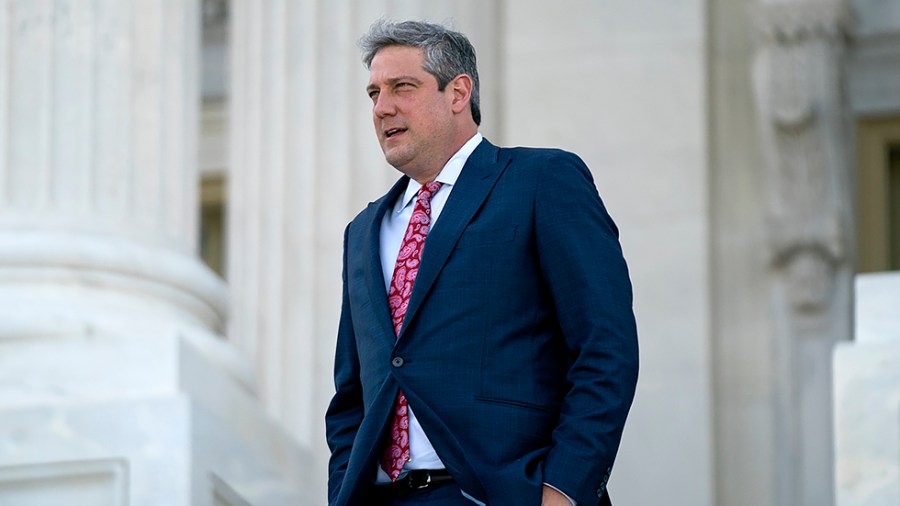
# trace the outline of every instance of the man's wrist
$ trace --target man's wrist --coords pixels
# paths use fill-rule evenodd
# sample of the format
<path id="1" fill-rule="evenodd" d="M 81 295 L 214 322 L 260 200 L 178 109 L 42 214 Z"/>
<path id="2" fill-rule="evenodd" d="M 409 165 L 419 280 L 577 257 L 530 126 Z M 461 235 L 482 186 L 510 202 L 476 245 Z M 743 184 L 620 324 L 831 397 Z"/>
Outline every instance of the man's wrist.
<path id="1" fill-rule="evenodd" d="M 564 498 L 570 502 L 572 506 L 577 506 L 577 503 L 572 499 L 564 492 L 556 487 L 548 483 L 544 482 L 543 481 L 543 485 L 557 492 L 563 496 Z"/>

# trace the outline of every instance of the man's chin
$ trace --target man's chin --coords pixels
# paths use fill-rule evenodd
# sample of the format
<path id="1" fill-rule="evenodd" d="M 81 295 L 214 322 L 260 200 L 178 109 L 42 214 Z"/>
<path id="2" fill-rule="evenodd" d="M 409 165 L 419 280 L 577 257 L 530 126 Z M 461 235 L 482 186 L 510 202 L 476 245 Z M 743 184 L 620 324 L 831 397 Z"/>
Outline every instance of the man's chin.
<path id="1" fill-rule="evenodd" d="M 403 156 L 399 153 L 393 153 L 390 151 L 385 151 L 385 158 L 388 164 L 389 164 L 398 170 L 404 173 L 404 168 L 410 161 L 409 157 Z"/>

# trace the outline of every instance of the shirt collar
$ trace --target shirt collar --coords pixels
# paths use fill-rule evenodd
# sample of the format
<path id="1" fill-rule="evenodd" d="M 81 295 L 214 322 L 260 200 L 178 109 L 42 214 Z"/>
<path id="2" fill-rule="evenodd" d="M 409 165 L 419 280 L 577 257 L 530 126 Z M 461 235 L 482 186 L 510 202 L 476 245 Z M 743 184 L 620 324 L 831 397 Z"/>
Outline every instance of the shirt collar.
<path id="1" fill-rule="evenodd" d="M 447 162 L 435 179 L 435 181 L 441 182 L 443 186 L 454 186 L 460 174 L 462 169 L 470 156 L 483 139 L 483 135 L 479 132 L 475 132 L 477 133 L 465 143 Z M 403 196 L 401 205 L 397 206 L 396 211 L 399 212 L 412 202 L 422 185 L 413 179 L 410 179 L 406 191 Z"/>

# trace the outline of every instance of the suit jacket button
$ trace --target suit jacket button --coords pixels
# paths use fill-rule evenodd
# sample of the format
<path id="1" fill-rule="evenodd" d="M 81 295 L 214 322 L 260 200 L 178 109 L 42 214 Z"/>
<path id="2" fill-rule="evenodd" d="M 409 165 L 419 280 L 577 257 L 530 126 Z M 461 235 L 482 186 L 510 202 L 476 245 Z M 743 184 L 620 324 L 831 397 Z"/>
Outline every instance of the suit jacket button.
<path id="1" fill-rule="evenodd" d="M 391 362 L 391 363 L 395 368 L 399 368 L 403 366 L 404 364 L 404 359 L 401 357 L 394 357 Z"/>

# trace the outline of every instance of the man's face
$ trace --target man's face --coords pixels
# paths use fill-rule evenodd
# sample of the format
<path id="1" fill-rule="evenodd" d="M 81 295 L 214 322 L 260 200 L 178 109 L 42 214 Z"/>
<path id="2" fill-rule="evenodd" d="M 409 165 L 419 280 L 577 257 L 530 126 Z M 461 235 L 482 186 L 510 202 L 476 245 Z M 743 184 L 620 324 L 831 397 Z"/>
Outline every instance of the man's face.
<path id="1" fill-rule="evenodd" d="M 444 92 L 438 91 L 437 79 L 423 69 L 424 54 L 422 49 L 403 46 L 389 46 L 378 51 L 370 64 L 370 79 L 366 90 L 373 102 L 373 117 L 376 134 L 388 163 L 413 178 L 429 180 L 437 174 L 454 151 L 454 121 L 451 109 L 452 94 L 447 87 Z"/>

